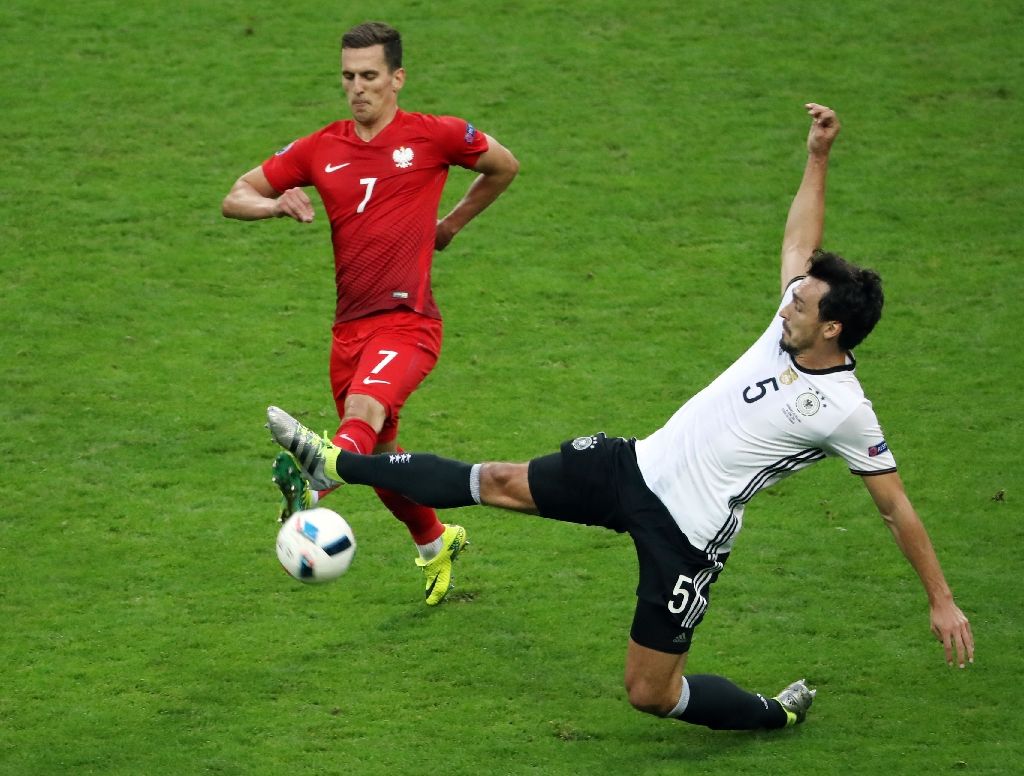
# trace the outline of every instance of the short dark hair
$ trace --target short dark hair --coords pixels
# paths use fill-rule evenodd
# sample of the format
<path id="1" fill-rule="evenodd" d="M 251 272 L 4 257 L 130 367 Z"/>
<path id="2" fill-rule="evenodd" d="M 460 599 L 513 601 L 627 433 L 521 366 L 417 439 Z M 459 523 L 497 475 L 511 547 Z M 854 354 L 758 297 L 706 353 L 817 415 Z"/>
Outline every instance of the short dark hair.
<path id="1" fill-rule="evenodd" d="M 349 48 L 354 49 L 367 48 L 377 45 L 383 45 L 385 59 L 390 71 L 394 72 L 402 67 L 402 46 L 401 35 L 397 30 L 382 22 L 364 22 L 349 29 L 341 38 L 341 49 Z"/>
<path id="2" fill-rule="evenodd" d="M 833 253 L 816 250 L 812 257 L 808 275 L 826 283 L 830 288 L 819 301 L 819 321 L 839 321 L 843 325 L 837 341 L 842 349 L 852 349 L 864 340 L 880 319 L 884 300 L 880 275 L 872 270 L 860 268 Z"/>

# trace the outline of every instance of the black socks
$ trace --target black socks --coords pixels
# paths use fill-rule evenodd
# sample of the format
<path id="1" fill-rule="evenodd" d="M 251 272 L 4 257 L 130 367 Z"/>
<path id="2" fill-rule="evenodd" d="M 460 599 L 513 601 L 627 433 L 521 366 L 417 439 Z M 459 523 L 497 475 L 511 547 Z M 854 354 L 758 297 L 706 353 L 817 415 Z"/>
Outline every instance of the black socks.
<path id="1" fill-rule="evenodd" d="M 690 698 L 685 710 L 678 716 L 680 720 L 718 730 L 746 730 L 783 728 L 786 724 L 788 716 L 778 701 L 745 691 L 723 677 L 712 675 L 689 675 L 684 678 L 689 684 Z"/>
<path id="2" fill-rule="evenodd" d="M 421 505 L 436 508 L 449 508 L 473 505 L 477 503 L 471 491 L 470 480 L 472 465 L 426 453 L 396 453 L 365 456 L 341 450 L 337 462 L 337 470 L 342 479 L 349 484 L 369 485 L 398 493 Z"/>

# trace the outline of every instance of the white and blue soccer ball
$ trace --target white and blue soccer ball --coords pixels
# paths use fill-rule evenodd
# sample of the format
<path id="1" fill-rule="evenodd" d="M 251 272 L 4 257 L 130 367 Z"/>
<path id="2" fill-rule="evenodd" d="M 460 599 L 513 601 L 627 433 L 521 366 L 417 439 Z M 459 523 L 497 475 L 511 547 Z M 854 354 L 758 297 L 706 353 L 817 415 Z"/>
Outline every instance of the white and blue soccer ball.
<path id="1" fill-rule="evenodd" d="M 276 544 L 277 556 L 284 569 L 294 578 L 304 583 L 323 583 L 336 579 L 347 571 L 353 559 L 356 548 L 354 533 L 345 519 L 334 511 L 319 507 L 293 513 L 280 528 Z"/>

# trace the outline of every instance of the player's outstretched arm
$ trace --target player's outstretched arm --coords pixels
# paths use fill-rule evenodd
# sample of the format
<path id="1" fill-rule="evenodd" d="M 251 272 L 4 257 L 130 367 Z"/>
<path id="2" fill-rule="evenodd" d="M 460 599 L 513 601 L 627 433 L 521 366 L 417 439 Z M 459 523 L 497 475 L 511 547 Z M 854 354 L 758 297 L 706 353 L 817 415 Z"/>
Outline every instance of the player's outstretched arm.
<path id="1" fill-rule="evenodd" d="M 953 666 L 954 654 L 961 669 L 974 660 L 974 643 L 969 621 L 956 604 L 944 576 L 927 532 L 907 496 L 899 475 L 894 473 L 866 476 L 862 478 L 880 513 L 890 529 L 897 544 L 918 575 L 928 595 L 932 631 L 943 645 L 947 663 Z"/>
<path id="2" fill-rule="evenodd" d="M 808 156 L 802 181 L 789 210 L 782 246 L 781 259 L 781 284 L 783 293 L 793 278 L 806 274 L 813 252 L 821 246 L 824 226 L 826 176 L 830 149 L 840 129 L 839 121 L 833 109 L 814 103 L 807 103 L 805 107 L 812 119 L 807 142 Z"/>
<path id="3" fill-rule="evenodd" d="M 262 167 L 258 166 L 246 173 L 237 180 L 222 203 L 222 213 L 225 217 L 243 220 L 257 220 L 270 218 L 289 217 L 304 223 L 312 222 L 314 215 L 312 204 L 307 194 L 300 188 L 292 188 L 280 194 L 272 187 L 263 172 Z"/>
<path id="4" fill-rule="evenodd" d="M 435 243 L 435 250 L 443 250 L 466 224 L 498 198 L 508 187 L 519 171 L 519 163 L 512 153 L 492 137 L 488 135 L 488 150 L 481 154 L 473 169 L 481 174 L 473 182 L 464 196 L 446 216 L 438 221 Z"/>

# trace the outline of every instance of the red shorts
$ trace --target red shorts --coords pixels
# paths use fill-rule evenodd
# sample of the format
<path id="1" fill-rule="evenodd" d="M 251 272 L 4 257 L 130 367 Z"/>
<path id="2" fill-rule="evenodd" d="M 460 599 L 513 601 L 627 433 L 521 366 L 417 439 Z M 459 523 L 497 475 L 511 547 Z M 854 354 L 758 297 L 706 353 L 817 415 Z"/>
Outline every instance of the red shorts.
<path id="1" fill-rule="evenodd" d="M 330 370 L 330 378 L 339 418 L 344 417 L 344 404 L 347 396 L 357 394 L 370 396 L 385 406 L 387 417 L 378 437 L 378 442 L 388 442 L 397 437 L 399 413 L 406 400 L 433 368 L 439 358 L 442 340 L 442 321 L 409 311 L 395 310 L 335 324 L 333 330 Z"/>

